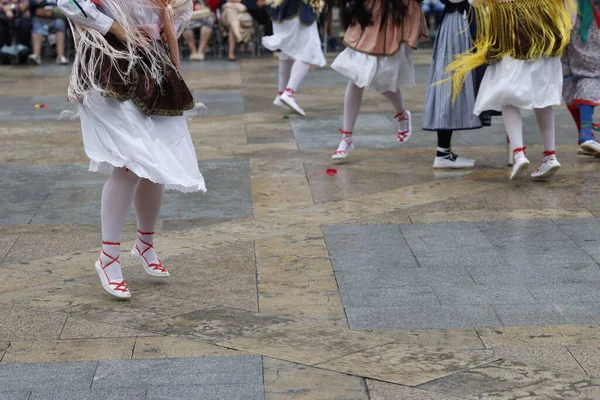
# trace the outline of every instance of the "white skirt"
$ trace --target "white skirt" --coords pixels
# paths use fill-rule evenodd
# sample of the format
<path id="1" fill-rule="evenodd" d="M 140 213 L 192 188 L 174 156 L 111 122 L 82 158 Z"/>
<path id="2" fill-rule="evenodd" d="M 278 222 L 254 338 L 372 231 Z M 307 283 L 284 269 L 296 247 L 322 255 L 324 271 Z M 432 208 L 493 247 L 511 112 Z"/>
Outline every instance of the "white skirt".
<path id="1" fill-rule="evenodd" d="M 272 51 L 281 51 L 280 59 L 285 59 L 289 58 L 302 61 L 315 66 L 322 67 L 326 65 L 326 60 L 322 50 L 322 47 L 316 22 L 310 25 L 305 25 L 301 23 L 299 18 L 293 18 L 279 23 L 273 22 L 273 35 L 261 38 L 263 46 Z"/>
<path id="2" fill-rule="evenodd" d="M 531 61 L 525 60 L 516 60 L 510 57 L 504 57 L 500 62 L 488 66 L 482 81 L 473 113 L 477 115 L 487 110 L 501 111 L 503 105 L 509 105 L 528 110 L 547 107 L 561 104 L 563 79 L 561 61 L 558 57 L 536 59 Z"/>
<path id="3" fill-rule="evenodd" d="M 114 168 L 126 167 L 138 176 L 163 185 L 167 188 L 185 192 L 206 192 L 204 180 L 199 170 L 195 151 L 184 116 L 171 117 L 167 116 L 146 116 L 129 100 L 122 102 L 116 99 L 104 97 L 99 93 L 89 93 L 90 105 L 79 105 L 83 139 L 86 153 L 91 160 L 89 170 L 95 172 L 110 172 Z"/>
<path id="4" fill-rule="evenodd" d="M 380 92 L 394 92 L 400 89 L 400 87 L 415 87 L 415 72 L 413 63 L 411 58 L 412 50 L 409 46 L 402 44 L 399 50 L 393 56 L 379 57 L 370 55 L 348 48 L 339 54 L 331 65 L 332 68 L 352 81 L 359 87 L 368 87 Z"/>

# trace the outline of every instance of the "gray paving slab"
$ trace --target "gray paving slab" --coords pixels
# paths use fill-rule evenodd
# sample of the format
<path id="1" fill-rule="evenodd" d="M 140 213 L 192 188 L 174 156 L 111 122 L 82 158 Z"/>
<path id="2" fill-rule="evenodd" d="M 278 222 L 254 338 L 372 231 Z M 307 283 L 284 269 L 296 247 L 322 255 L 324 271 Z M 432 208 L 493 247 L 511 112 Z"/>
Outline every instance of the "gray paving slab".
<path id="1" fill-rule="evenodd" d="M 293 132 L 301 150 L 318 150 L 330 148 L 335 149 L 339 143 L 339 135 L 338 130 L 342 125 L 342 117 L 337 115 L 329 117 L 294 119 L 290 120 Z M 395 141 L 396 126 L 393 120 L 393 111 L 388 114 L 359 114 L 354 131 L 355 135 L 354 140 L 357 147 L 364 149 L 391 149 L 398 148 L 399 144 Z M 506 145 L 506 132 L 501 118 L 495 118 L 491 127 L 480 130 L 476 130 L 456 132 L 453 137 L 453 146 L 457 147 L 466 146 L 493 146 Z M 415 148 L 435 148 L 437 144 L 435 132 L 422 131 L 422 113 L 413 112 L 413 134 L 410 140 L 402 147 Z M 572 119 L 567 110 L 557 109 L 555 118 L 557 130 L 556 140 L 557 144 L 575 144 L 571 134 L 573 130 Z M 524 140 L 527 145 L 542 144 L 541 137 L 538 131 L 534 114 L 530 112 L 523 112 L 524 128 Z"/>
<path id="2" fill-rule="evenodd" d="M 134 360 L 120 360 L 100 361 L 93 382 L 92 389 L 129 388 L 143 388 L 153 386 L 210 385 L 256 385 L 262 383 L 262 358 L 258 356 L 215 356 L 212 357 L 178 358 Z"/>
<path id="3" fill-rule="evenodd" d="M 504 264 L 504 259 L 493 250 L 484 250 L 462 249 L 458 248 L 450 250 L 435 250 L 428 253 L 423 253 L 423 255 L 417 255 L 417 260 L 420 267 L 440 269 L 459 267 L 469 267 L 473 266 L 478 267 L 495 268 Z"/>
<path id="4" fill-rule="evenodd" d="M 573 219 L 555 220 L 554 223 L 572 240 L 577 243 L 596 242 L 600 242 L 600 221 L 595 218 L 590 218 L 586 219 Z"/>
<path id="5" fill-rule="evenodd" d="M 341 286 L 340 292 L 344 306 L 348 308 L 366 308 L 389 307 L 400 307 L 408 305 L 428 305 L 435 306 L 439 305 L 438 299 L 432 289 L 428 287 L 407 287 L 377 288 L 368 288 L 354 289 Z"/>
<path id="6" fill-rule="evenodd" d="M 583 302 L 576 304 L 565 304 L 556 306 L 564 316 L 566 324 L 600 324 L 600 302 Z"/>
<path id="7" fill-rule="evenodd" d="M 417 268 L 417 264 L 406 242 L 397 226 L 383 225 L 348 225 L 344 226 L 334 226 L 324 227 L 325 238 L 334 269 L 339 270 L 373 269 L 377 270 L 395 268 Z"/>
<path id="8" fill-rule="evenodd" d="M 4 199 L 0 206 L 0 224 L 89 223 L 100 223 L 100 195 L 107 176 L 87 171 L 87 165 L 77 165 L 67 165 L 3 167 L 0 171 L 0 191 Z M 252 207 L 249 164 L 247 159 L 234 159 L 201 161 L 199 165 L 205 177 L 209 191 L 204 194 L 185 194 L 177 192 L 167 193 L 160 217 L 167 220 L 183 220 L 207 218 L 244 218 L 252 215 Z M 129 220 L 134 220 L 135 216 L 132 210 L 129 215 Z"/>
<path id="9" fill-rule="evenodd" d="M 73 105 L 67 101 L 66 95 L 52 96 L 22 96 L 0 97 L 0 121 L 41 120 L 58 120 L 63 111 L 69 109 L 73 109 Z M 193 92 L 196 101 L 204 104 L 207 109 L 197 109 L 186 112 L 186 116 L 192 117 L 199 116 L 239 115 L 245 113 L 244 100 L 244 94 L 240 91 L 229 91 L 225 92 Z M 48 108 L 35 108 L 35 104 L 43 104 L 48 106 Z"/>
<path id="10" fill-rule="evenodd" d="M 87 390 L 90 388 L 98 362 L 96 361 L 85 361 L 83 362 L 53 363 L 9 364 L 0 364 L 0 387 L 4 390 L 8 391 L 35 390 L 39 391 L 66 388 L 73 390 Z"/>
<path id="11" fill-rule="evenodd" d="M 194 91 L 194 97 L 195 101 L 205 104 L 206 109 L 196 109 L 186 112 L 186 116 L 192 117 L 197 116 L 212 116 L 235 115 L 239 115 L 245 113 L 244 96 L 243 92 L 239 91 L 213 92 L 200 92 Z"/>
<path id="12" fill-rule="evenodd" d="M 383 288 L 402 288 L 419 286 L 428 284 L 427 279 L 421 279 L 417 273 L 422 269 L 415 269 L 399 268 L 394 266 L 390 268 L 377 268 L 343 269 L 335 271 L 335 276 L 339 287 L 343 290 L 351 291 L 366 288 L 380 289 Z"/>
<path id="13" fill-rule="evenodd" d="M 222 60 L 208 60 L 205 62 L 192 62 L 186 61 L 181 63 L 181 68 L 182 72 L 197 71 L 236 71 L 240 70 L 240 61 L 233 62 Z"/>
<path id="14" fill-rule="evenodd" d="M 507 284 L 507 285 L 520 284 L 538 286 L 550 284 L 571 283 L 589 283 L 593 282 L 600 283 L 600 269 L 596 264 L 592 265 L 576 266 L 565 265 L 553 266 L 537 264 L 516 264 L 512 265 L 499 265 L 492 268 L 486 265 L 480 266 L 467 266 L 466 268 L 477 284 Z"/>
<path id="15" fill-rule="evenodd" d="M 480 252 L 488 252 L 493 251 L 493 246 L 489 239 L 481 232 L 477 226 L 472 224 L 468 225 L 456 223 L 446 223 L 442 224 L 412 224 L 400 225 L 400 228 L 406 241 L 416 255 L 429 255 L 437 253 L 459 252 L 463 254 L 468 253 L 469 250 Z"/>
<path id="16" fill-rule="evenodd" d="M 442 283 L 432 285 L 433 290 L 442 305 L 461 304 L 518 304 L 537 303 L 537 301 L 525 286 L 519 285 L 488 285 L 466 284 L 447 284 Z"/>
<path id="17" fill-rule="evenodd" d="M 129 388 L 118 388 L 112 389 L 99 390 L 78 390 L 75 394 L 74 391 L 69 389 L 55 390 L 33 391 L 29 400 L 145 400 L 147 389 Z"/>
<path id="18" fill-rule="evenodd" d="M 489 222 L 476 223 L 486 237 L 496 244 L 507 242 L 523 242 L 528 243 L 537 242 L 541 242 L 545 243 L 549 241 L 568 241 L 569 237 L 551 220 L 535 220 L 531 221 L 511 221 Z"/>
<path id="19" fill-rule="evenodd" d="M 200 399 L 205 400 L 265 400 L 264 388 L 262 384 L 246 384 L 244 385 L 208 385 L 182 386 L 172 387 L 174 386 L 154 387 L 149 389 L 146 400 L 162 400 L 166 399 L 173 400 L 196 400 Z"/>
<path id="20" fill-rule="evenodd" d="M 353 308 L 345 308 L 346 314 L 348 318 L 350 329 L 361 330 L 390 329 L 419 328 L 423 329 L 432 328 L 459 328 L 493 326 L 502 325 L 491 305 L 480 305 L 462 304 L 447 306 L 433 306 L 427 305 L 410 305 L 397 307 Z"/>
<path id="21" fill-rule="evenodd" d="M 44 64 L 36 68 L 31 72 L 35 76 L 60 76 L 69 75 L 72 69 L 72 65 Z"/>
<path id="22" fill-rule="evenodd" d="M 13 391 L 6 391 L 0 390 L 0 400 L 28 400 L 30 396 L 31 392 L 29 390 Z"/>
<path id="23" fill-rule="evenodd" d="M 578 246 L 597 263 L 600 264 L 600 241 L 583 241 L 585 242 L 580 242 L 579 241 Z"/>
<path id="24" fill-rule="evenodd" d="M 565 304 L 585 302 L 600 302 L 600 286 L 593 283 L 564 283 L 562 284 L 550 284 L 535 286 L 530 286 L 529 289 L 532 294 L 539 302 L 544 303 Z"/>
<path id="25" fill-rule="evenodd" d="M 509 326 L 542 325 L 546 325 L 563 324 L 567 323 L 564 314 L 559 307 L 552 304 L 497 304 L 492 306 L 503 324 Z"/>

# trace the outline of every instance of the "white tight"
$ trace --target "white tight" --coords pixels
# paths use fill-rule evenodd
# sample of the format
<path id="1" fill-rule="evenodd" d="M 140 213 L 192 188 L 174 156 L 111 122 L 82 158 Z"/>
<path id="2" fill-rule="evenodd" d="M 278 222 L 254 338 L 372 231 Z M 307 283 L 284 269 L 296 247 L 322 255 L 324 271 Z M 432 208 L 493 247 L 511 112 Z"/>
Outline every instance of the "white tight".
<path id="1" fill-rule="evenodd" d="M 283 92 L 287 88 L 291 88 L 295 93 L 310 69 L 310 64 L 304 62 L 299 60 L 289 59 L 279 59 L 279 82 L 278 86 L 279 92 Z"/>
<path id="2" fill-rule="evenodd" d="M 140 231 L 149 233 L 154 232 L 158 218 L 162 202 L 164 190 L 164 185 L 154 183 L 146 179 L 141 179 L 132 172 L 122 168 L 115 168 L 106 182 L 102 191 L 101 208 L 102 242 L 117 243 L 121 241 L 123 228 L 132 203 L 134 204 L 137 217 L 137 224 Z M 120 267 L 115 263 L 106 271 L 112 279 L 121 278 Z M 115 259 L 119 254 L 119 247 L 112 245 L 103 245 L 103 250 Z M 156 256 L 153 249 L 149 249 L 146 257 L 150 260 L 154 260 Z M 142 238 L 149 243 L 153 243 L 153 235 L 146 235 Z M 110 262 L 110 258 L 103 255 L 102 260 L 105 265 Z M 140 248 L 143 252 L 146 246 Z"/>
<path id="3" fill-rule="evenodd" d="M 513 149 L 519 148 L 523 148 L 523 124 L 519 108 L 511 105 L 507 105 L 502 107 L 503 118 L 506 129 Z M 550 106 L 542 109 L 535 109 L 536 120 L 543 140 L 545 151 L 555 151 L 555 125 L 553 108 Z"/>
<path id="4" fill-rule="evenodd" d="M 343 130 L 347 132 L 353 132 L 355 124 L 360 108 L 364 89 L 356 85 L 353 81 L 349 81 L 346 90 L 345 94 L 344 111 Z M 397 114 L 405 110 L 403 99 L 401 92 L 399 90 L 395 92 L 383 92 L 382 94 L 392 105 Z"/>

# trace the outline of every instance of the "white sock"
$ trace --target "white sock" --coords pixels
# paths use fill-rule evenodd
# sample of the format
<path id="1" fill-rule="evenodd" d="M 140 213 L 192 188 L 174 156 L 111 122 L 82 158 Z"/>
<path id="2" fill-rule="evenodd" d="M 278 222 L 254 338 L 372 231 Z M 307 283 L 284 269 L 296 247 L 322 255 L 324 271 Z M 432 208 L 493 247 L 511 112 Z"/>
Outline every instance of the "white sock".
<path id="1" fill-rule="evenodd" d="M 392 105 L 393 106 L 396 113 L 403 113 L 405 110 L 403 99 L 401 92 L 398 90 L 399 91 L 391 92 L 383 92 L 382 94 Z"/>
<path id="2" fill-rule="evenodd" d="M 551 152 L 555 151 L 555 122 L 553 110 L 552 106 L 541 109 L 535 109 L 535 113 L 538 126 L 543 140 L 544 146 L 544 150 L 547 152 Z"/>

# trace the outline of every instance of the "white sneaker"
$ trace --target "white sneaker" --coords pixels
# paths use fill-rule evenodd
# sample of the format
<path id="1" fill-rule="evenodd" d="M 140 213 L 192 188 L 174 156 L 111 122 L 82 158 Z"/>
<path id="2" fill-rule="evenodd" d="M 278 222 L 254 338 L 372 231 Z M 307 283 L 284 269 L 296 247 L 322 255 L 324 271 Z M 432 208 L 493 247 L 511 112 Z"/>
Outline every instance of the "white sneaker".
<path id="1" fill-rule="evenodd" d="M 394 118 L 397 119 L 398 128 L 397 133 L 397 141 L 402 144 L 406 143 L 412 134 L 412 123 L 411 114 L 409 110 L 405 110 L 401 113 L 396 114 Z"/>
<path id="2" fill-rule="evenodd" d="M 275 106 L 286 109 L 287 110 L 288 108 L 281 100 L 279 93 L 274 100 L 273 103 Z"/>
<path id="3" fill-rule="evenodd" d="M 30 54 L 28 58 L 28 63 L 31 64 L 37 65 L 41 65 L 41 58 L 39 55 L 31 54 Z"/>
<path id="4" fill-rule="evenodd" d="M 528 169 L 530 165 L 530 161 L 524 156 L 518 160 L 514 160 L 513 168 L 510 176 L 510 180 L 515 180 L 520 178 L 526 175 L 527 169 Z"/>
<path id="5" fill-rule="evenodd" d="M 544 179 L 548 178 L 552 176 L 560 169 L 561 165 L 556 158 L 555 155 L 550 155 L 544 157 L 541 164 L 531 175 L 535 179 Z"/>
<path id="6" fill-rule="evenodd" d="M 345 159 L 355 148 L 355 146 L 351 138 L 349 138 L 350 134 L 345 134 L 338 147 L 338 148 L 331 158 L 335 160 Z M 345 131 L 339 130 L 343 133 Z"/>
<path id="7" fill-rule="evenodd" d="M 436 156 L 433 165 L 433 169 L 462 169 L 473 168 L 475 165 L 475 160 L 460 156 L 450 152 L 447 156 Z"/>
<path id="8" fill-rule="evenodd" d="M 288 107 L 298 114 L 302 116 L 306 116 L 306 114 L 302 108 L 297 104 L 294 91 L 290 89 L 286 89 L 283 94 L 279 96 L 281 102 L 282 102 Z"/>
<path id="9" fill-rule="evenodd" d="M 588 140 L 581 144 L 580 143 L 579 149 L 583 151 L 592 155 L 600 154 L 600 143 L 595 140 Z"/>
<path id="10" fill-rule="evenodd" d="M 577 150 L 576 154 L 578 155 L 587 156 L 595 156 L 596 154 L 586 151 L 580 147 Z"/>
<path id="11" fill-rule="evenodd" d="M 64 56 L 58 56 L 56 60 L 56 64 L 61 65 L 67 65 L 69 63 L 68 59 Z"/>

